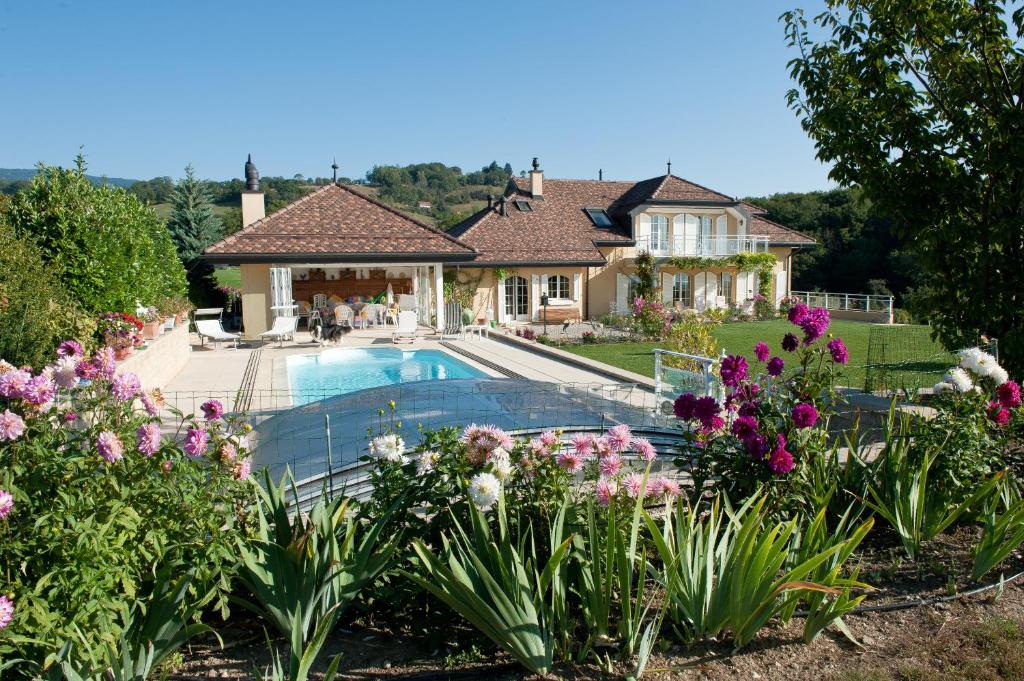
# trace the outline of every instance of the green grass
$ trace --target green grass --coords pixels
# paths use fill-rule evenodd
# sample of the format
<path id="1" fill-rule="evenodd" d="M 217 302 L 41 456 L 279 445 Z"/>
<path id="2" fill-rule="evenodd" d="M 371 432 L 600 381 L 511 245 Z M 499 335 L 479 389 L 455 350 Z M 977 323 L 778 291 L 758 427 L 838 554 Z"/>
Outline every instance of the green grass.
<path id="1" fill-rule="evenodd" d="M 722 349 L 728 354 L 742 354 L 753 366 L 756 362 L 753 351 L 754 345 L 760 340 L 764 340 L 774 353 L 788 360 L 792 355 L 781 350 L 781 340 L 785 333 L 798 330 L 785 319 L 754 322 L 739 322 L 723 324 L 714 331 L 714 335 Z M 568 351 L 640 374 L 653 377 L 654 369 L 653 348 L 666 347 L 664 343 L 616 343 L 608 344 L 567 346 Z M 864 382 L 864 366 L 867 362 L 868 340 L 872 324 L 850 321 L 834 320 L 828 329 L 831 335 L 841 337 L 849 350 L 850 361 L 838 383 L 861 388 Z M 936 370 L 935 381 L 940 377 L 944 368 L 931 367 Z M 942 352 L 942 347 L 935 343 L 935 353 Z"/>
<path id="2" fill-rule="evenodd" d="M 241 287 L 240 269 L 237 267 L 228 267 L 215 270 L 215 278 L 219 285 L 231 286 L 237 288 Z"/>

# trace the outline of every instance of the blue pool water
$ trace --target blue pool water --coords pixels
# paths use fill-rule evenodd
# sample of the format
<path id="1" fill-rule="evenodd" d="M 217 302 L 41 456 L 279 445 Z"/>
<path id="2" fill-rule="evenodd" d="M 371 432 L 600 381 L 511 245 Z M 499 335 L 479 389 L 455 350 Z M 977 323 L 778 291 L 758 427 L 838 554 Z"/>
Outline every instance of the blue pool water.
<path id="1" fill-rule="evenodd" d="M 287 371 L 295 405 L 305 404 L 333 396 L 366 389 L 416 381 L 487 377 L 486 374 L 442 351 L 436 350 L 402 350 L 385 346 L 385 348 L 346 348 L 328 349 L 317 355 L 291 356 L 287 358 Z"/>

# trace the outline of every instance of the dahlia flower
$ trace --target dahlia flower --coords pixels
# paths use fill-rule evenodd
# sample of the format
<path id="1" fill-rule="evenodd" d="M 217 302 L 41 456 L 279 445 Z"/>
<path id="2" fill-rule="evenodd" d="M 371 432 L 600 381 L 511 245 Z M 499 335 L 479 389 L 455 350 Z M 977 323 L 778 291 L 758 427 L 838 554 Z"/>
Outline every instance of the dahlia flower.
<path id="1" fill-rule="evenodd" d="M 371 442 L 369 446 L 370 453 L 392 463 L 406 464 L 407 460 L 404 454 L 405 444 L 402 438 L 396 434 L 388 434 L 374 438 Z"/>
<path id="2" fill-rule="evenodd" d="M 818 413 L 815 407 L 809 403 L 799 403 L 793 407 L 791 415 L 795 425 L 799 428 L 809 428 L 814 426 L 818 419 Z"/>
<path id="3" fill-rule="evenodd" d="M 731 429 L 734 435 L 743 440 L 755 434 L 758 424 L 757 419 L 752 416 L 738 416 L 733 422 Z"/>
<path id="4" fill-rule="evenodd" d="M 825 335 L 830 324 L 830 316 L 827 310 L 823 308 L 817 307 L 809 311 L 799 324 L 804 333 L 804 345 L 810 345 L 820 338 Z"/>
<path id="5" fill-rule="evenodd" d="M 14 604 L 12 600 L 5 595 L 0 595 L 0 629 L 6 628 L 13 618 L 14 610 Z"/>
<path id="6" fill-rule="evenodd" d="M 759 460 L 764 457 L 768 450 L 768 446 L 766 438 L 759 433 L 754 433 L 743 440 L 745 448 L 750 456 L 755 460 Z"/>
<path id="7" fill-rule="evenodd" d="M 1019 385 L 1014 381 L 1008 380 L 997 387 L 996 392 L 1000 404 L 1008 409 L 1011 409 L 1020 406 L 1022 402 L 1021 389 Z"/>
<path id="8" fill-rule="evenodd" d="M 724 422 L 719 415 L 721 411 L 721 407 L 713 397 L 707 396 L 697 399 L 694 405 L 694 416 L 702 425 L 705 431 L 711 431 L 722 427 Z"/>
<path id="9" fill-rule="evenodd" d="M 239 481 L 243 481 L 247 479 L 251 473 L 252 457 L 246 457 L 238 462 L 234 470 L 234 478 Z"/>
<path id="10" fill-rule="evenodd" d="M 808 306 L 803 303 L 797 303 L 790 308 L 788 312 L 788 318 L 791 323 L 798 325 L 808 316 L 809 310 Z"/>
<path id="11" fill-rule="evenodd" d="M 745 358 L 739 355 L 729 355 L 722 359 L 719 372 L 724 385 L 731 387 L 735 387 L 747 377 L 748 373 L 748 364 Z"/>
<path id="12" fill-rule="evenodd" d="M 784 361 L 781 357 L 775 356 L 767 362 L 767 374 L 774 377 L 780 376 L 783 372 L 784 368 Z"/>
<path id="13" fill-rule="evenodd" d="M 682 491 L 678 482 L 672 479 L 665 477 L 659 477 L 652 482 L 651 487 L 651 496 L 658 497 L 675 498 L 679 496 Z"/>
<path id="14" fill-rule="evenodd" d="M 759 341 L 754 348 L 755 355 L 759 362 L 766 362 L 770 354 L 769 346 L 763 341 Z"/>
<path id="15" fill-rule="evenodd" d="M 481 511 L 489 511 L 500 496 L 501 488 L 501 484 L 497 477 L 490 473 L 482 472 L 474 475 L 469 484 L 469 494 L 474 505 Z"/>
<path id="16" fill-rule="evenodd" d="M 982 377 L 992 377 L 993 370 L 998 367 L 1001 368 L 993 355 L 975 347 L 962 350 L 958 353 L 960 357 L 960 367 L 969 370 L 975 374 Z"/>
<path id="17" fill-rule="evenodd" d="M 846 365 L 849 360 L 849 355 L 848 350 L 841 338 L 834 338 L 828 342 L 827 346 L 834 363 Z"/>
<path id="18" fill-rule="evenodd" d="M 439 456 L 435 451 L 425 451 L 418 455 L 416 472 L 418 476 L 422 476 L 432 471 Z"/>
<path id="19" fill-rule="evenodd" d="M 14 440 L 20 437 L 23 433 L 25 428 L 25 424 L 21 416 L 7 409 L 2 413 L 0 413 L 0 441 L 7 440 Z"/>
<path id="20" fill-rule="evenodd" d="M 238 450 L 236 446 L 230 442 L 224 442 L 221 446 L 219 450 L 220 459 L 222 463 L 227 464 L 235 462 L 238 457 Z"/>
<path id="21" fill-rule="evenodd" d="M 116 368 L 116 354 L 114 349 L 108 346 L 104 346 L 96 351 L 93 357 L 92 361 L 97 373 L 98 377 L 108 379 L 113 378 Z"/>
<path id="22" fill-rule="evenodd" d="M 623 479 L 622 484 L 628 496 L 632 498 L 644 497 L 648 496 L 649 491 L 644 482 L 644 478 L 643 474 L 637 473 L 631 473 Z"/>
<path id="23" fill-rule="evenodd" d="M 130 372 L 119 374 L 111 381 L 111 391 L 115 398 L 123 403 L 132 400 L 141 390 L 141 383 L 137 375 Z"/>
<path id="24" fill-rule="evenodd" d="M 619 424 L 610 428 L 607 434 L 607 438 L 610 448 L 613 452 L 620 452 L 629 447 L 631 436 L 630 427 L 626 424 Z"/>
<path id="25" fill-rule="evenodd" d="M 62 358 L 70 357 L 71 358 L 78 358 L 84 355 L 84 351 L 81 345 L 76 340 L 70 339 L 60 343 L 56 351 L 57 357 Z"/>
<path id="26" fill-rule="evenodd" d="M 673 404 L 673 410 L 677 418 L 688 421 L 694 419 L 694 412 L 697 399 L 693 393 L 684 393 L 677 397 Z"/>
<path id="27" fill-rule="evenodd" d="M 540 442 L 546 447 L 551 447 L 558 441 L 558 437 L 554 431 L 546 431 L 540 435 Z"/>
<path id="28" fill-rule="evenodd" d="M 22 392 L 22 398 L 31 404 L 37 406 L 41 406 L 51 402 L 55 396 L 56 388 L 55 384 L 52 378 L 44 374 L 41 374 L 30 379 Z"/>
<path id="29" fill-rule="evenodd" d="M 161 435 L 159 423 L 148 423 L 139 427 L 136 432 L 137 440 L 137 447 L 139 452 L 149 457 L 153 456 L 160 449 L 161 443 Z"/>
<path id="30" fill-rule="evenodd" d="M 96 442 L 97 452 L 104 458 L 108 464 L 113 464 L 123 458 L 123 444 L 115 432 L 108 431 L 104 431 L 99 434 Z"/>
<path id="31" fill-rule="evenodd" d="M 21 369 L 12 369 L 0 375 L 0 396 L 12 399 L 22 398 L 23 393 L 32 377 L 30 373 Z"/>
<path id="32" fill-rule="evenodd" d="M 215 399 L 211 399 L 203 403 L 200 408 L 203 413 L 205 418 L 209 421 L 217 420 L 224 414 L 224 408 L 221 402 Z"/>
<path id="33" fill-rule="evenodd" d="M 92 361 L 86 360 L 79 360 L 76 364 L 75 370 L 78 377 L 83 380 L 91 380 L 97 378 L 99 374 L 97 367 Z"/>
<path id="34" fill-rule="evenodd" d="M 500 480 L 505 481 L 511 476 L 513 470 L 508 451 L 503 448 L 499 447 L 491 451 L 489 458 L 493 474 Z"/>
<path id="35" fill-rule="evenodd" d="M 600 459 L 598 465 L 601 475 L 605 477 L 612 477 L 618 474 L 621 468 L 622 462 L 621 457 L 615 453 L 610 453 L 610 454 Z"/>
<path id="36" fill-rule="evenodd" d="M 654 446 L 648 439 L 640 437 L 633 437 L 631 444 L 633 449 L 642 460 L 649 462 L 656 458 L 656 451 Z"/>
<path id="37" fill-rule="evenodd" d="M 1010 412 L 997 401 L 990 401 L 987 410 L 989 419 L 994 423 L 1001 427 L 1007 425 L 1010 420 Z"/>
<path id="38" fill-rule="evenodd" d="M 14 500 L 12 494 L 5 490 L 0 489 L 0 519 L 6 518 L 11 512 L 14 506 Z"/>
<path id="39" fill-rule="evenodd" d="M 943 378 L 943 382 L 948 383 L 952 388 L 961 393 L 966 393 L 974 388 L 973 381 L 964 369 L 960 367 L 954 367 L 947 372 Z"/>
<path id="40" fill-rule="evenodd" d="M 53 366 L 53 379 L 57 386 L 64 389 L 73 389 L 80 381 L 76 371 L 77 361 L 75 357 L 69 356 L 59 357 Z"/>
<path id="41" fill-rule="evenodd" d="M 597 481 L 595 488 L 595 495 L 599 503 L 603 506 L 608 506 L 618 491 L 618 485 L 614 480 L 602 479 Z"/>
<path id="42" fill-rule="evenodd" d="M 139 397 L 142 404 L 146 412 L 151 416 L 156 416 L 158 412 L 156 404 L 147 393 L 141 393 Z"/>
<path id="43" fill-rule="evenodd" d="M 203 427 L 188 429 L 183 447 L 184 451 L 191 457 L 199 457 L 206 453 L 209 442 L 209 435 Z"/>
<path id="44" fill-rule="evenodd" d="M 781 344 L 784 351 L 793 352 L 799 347 L 799 340 L 795 334 L 791 333 L 786 333 L 783 338 Z"/>
<path id="45" fill-rule="evenodd" d="M 592 455 L 594 450 L 594 440 L 590 435 L 578 434 L 572 438 L 572 443 L 576 454 L 581 457 L 588 457 Z"/>
<path id="46" fill-rule="evenodd" d="M 780 434 L 777 437 L 777 446 L 771 453 L 768 463 L 769 468 L 777 475 L 782 475 L 790 472 L 794 467 L 794 461 L 791 453 L 785 449 L 786 444 L 786 440 L 784 436 Z"/>
<path id="47" fill-rule="evenodd" d="M 581 470 L 585 459 L 575 451 L 564 451 L 559 454 L 556 459 L 556 463 L 565 470 L 570 473 L 575 474 Z"/>

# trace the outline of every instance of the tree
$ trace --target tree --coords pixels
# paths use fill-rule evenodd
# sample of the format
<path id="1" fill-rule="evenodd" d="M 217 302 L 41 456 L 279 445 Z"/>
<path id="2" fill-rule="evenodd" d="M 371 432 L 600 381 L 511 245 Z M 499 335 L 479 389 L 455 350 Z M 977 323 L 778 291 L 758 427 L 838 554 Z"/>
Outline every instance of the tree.
<path id="1" fill-rule="evenodd" d="M 929 300 L 935 334 L 951 349 L 975 344 L 983 333 L 999 338 L 1002 357 L 1010 369 L 1024 372 L 1024 213 L 1024 53 L 1020 46 L 1024 33 L 1022 0 L 895 0 L 883 3 L 864 0 L 829 0 L 825 11 L 808 23 L 800 10 L 783 14 L 788 43 L 798 53 L 789 66 L 797 87 L 788 94 L 789 104 L 814 142 L 818 159 L 833 166 L 829 177 L 844 185 L 859 185 L 909 242 L 929 275 L 929 285 L 917 291 Z"/>
<path id="2" fill-rule="evenodd" d="M 223 227 L 220 219 L 214 214 L 209 193 L 204 183 L 196 178 L 192 164 L 186 166 L 184 176 L 179 180 L 171 197 L 173 212 L 167 223 L 167 227 L 178 254 L 186 270 L 192 299 L 201 302 L 213 301 L 216 283 L 213 277 L 214 267 L 202 257 L 203 251 L 220 237 Z"/>

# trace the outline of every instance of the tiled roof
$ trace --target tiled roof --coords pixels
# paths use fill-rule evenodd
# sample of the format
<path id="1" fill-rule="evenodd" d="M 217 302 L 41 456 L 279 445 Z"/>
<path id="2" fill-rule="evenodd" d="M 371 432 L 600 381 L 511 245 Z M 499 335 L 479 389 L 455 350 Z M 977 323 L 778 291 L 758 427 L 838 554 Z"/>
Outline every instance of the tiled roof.
<path id="1" fill-rule="evenodd" d="M 752 213 L 748 227 L 748 234 L 758 236 L 768 236 L 770 244 L 809 246 L 815 244 L 816 240 L 809 236 L 781 225 L 765 218 L 763 213 Z"/>
<path id="2" fill-rule="evenodd" d="M 310 262 L 325 258 L 343 258 L 347 256 L 363 259 L 379 256 L 380 260 L 407 259 L 469 260 L 475 255 L 472 248 L 440 230 L 405 215 L 377 200 L 344 186 L 329 184 L 295 201 L 287 206 L 207 248 L 205 254 L 213 260 L 252 259 L 261 256 L 277 256 L 294 259 L 309 256 Z"/>
<path id="3" fill-rule="evenodd" d="M 507 192 L 506 215 L 501 217 L 497 209 L 484 209 L 452 229 L 450 233 L 479 252 L 476 263 L 541 263 L 556 262 L 601 264 L 604 258 L 594 243 L 631 243 L 628 220 L 607 228 L 597 227 L 583 209 L 588 208 L 610 209 L 635 183 L 628 182 L 545 179 L 543 199 L 537 200 L 530 196 L 528 179 L 516 178 L 511 185 L 516 190 Z M 529 201 L 531 211 L 525 213 L 515 206 L 515 200 Z"/>

